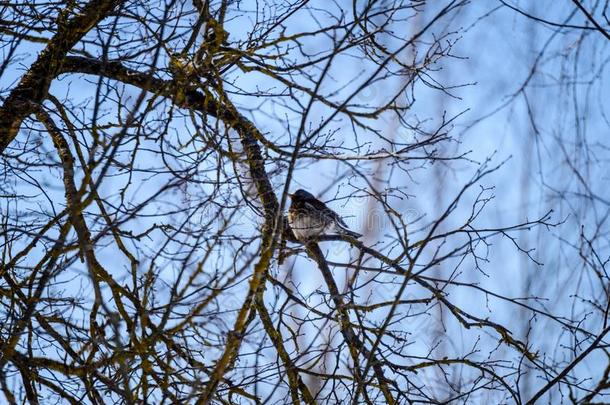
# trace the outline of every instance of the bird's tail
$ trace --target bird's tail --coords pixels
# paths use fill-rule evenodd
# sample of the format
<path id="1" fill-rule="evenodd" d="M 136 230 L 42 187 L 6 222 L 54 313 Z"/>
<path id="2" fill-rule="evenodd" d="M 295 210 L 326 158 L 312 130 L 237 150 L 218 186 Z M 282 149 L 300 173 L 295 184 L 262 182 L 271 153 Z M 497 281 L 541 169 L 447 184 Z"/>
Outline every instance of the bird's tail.
<path id="1" fill-rule="evenodd" d="M 353 231 L 344 226 L 340 225 L 342 224 L 337 224 L 336 228 L 339 234 L 347 235 L 357 239 L 363 236 L 363 235 Z"/>

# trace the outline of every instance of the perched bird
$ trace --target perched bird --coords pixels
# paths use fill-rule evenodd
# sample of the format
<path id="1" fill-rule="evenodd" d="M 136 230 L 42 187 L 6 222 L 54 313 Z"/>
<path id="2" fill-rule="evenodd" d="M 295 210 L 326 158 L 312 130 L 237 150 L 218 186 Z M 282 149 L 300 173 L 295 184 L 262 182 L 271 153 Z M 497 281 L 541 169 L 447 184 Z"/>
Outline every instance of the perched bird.
<path id="1" fill-rule="evenodd" d="M 340 216 L 329 208 L 321 201 L 305 190 L 299 189 L 293 194 L 289 194 L 291 201 L 291 205 L 288 212 L 288 221 L 291 228 L 297 239 L 301 241 L 305 241 L 327 233 L 336 233 L 342 235 L 348 235 L 355 238 L 363 236 L 348 229 L 347 226 Z"/>

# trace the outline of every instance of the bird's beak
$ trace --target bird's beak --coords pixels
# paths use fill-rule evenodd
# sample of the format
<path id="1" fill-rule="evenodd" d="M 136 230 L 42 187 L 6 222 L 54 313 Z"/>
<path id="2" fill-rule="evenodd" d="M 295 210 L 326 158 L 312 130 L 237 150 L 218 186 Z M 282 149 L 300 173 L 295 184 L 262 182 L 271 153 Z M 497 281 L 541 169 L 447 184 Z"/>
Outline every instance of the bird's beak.
<path id="1" fill-rule="evenodd" d="M 294 196 L 294 194 L 288 193 L 287 196 L 292 199 Z"/>

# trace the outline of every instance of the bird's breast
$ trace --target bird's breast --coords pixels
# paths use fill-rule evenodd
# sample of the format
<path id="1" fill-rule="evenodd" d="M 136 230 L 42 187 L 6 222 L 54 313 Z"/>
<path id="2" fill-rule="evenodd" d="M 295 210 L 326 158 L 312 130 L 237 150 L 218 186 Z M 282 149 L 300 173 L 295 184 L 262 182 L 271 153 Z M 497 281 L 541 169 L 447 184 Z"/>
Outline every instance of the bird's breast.
<path id="1" fill-rule="evenodd" d="M 326 225 L 324 222 L 314 216 L 308 215 L 298 210 L 290 209 L 288 213 L 288 221 L 291 228 L 297 239 L 302 240 L 308 239 L 312 237 L 318 236 L 324 232 Z"/>

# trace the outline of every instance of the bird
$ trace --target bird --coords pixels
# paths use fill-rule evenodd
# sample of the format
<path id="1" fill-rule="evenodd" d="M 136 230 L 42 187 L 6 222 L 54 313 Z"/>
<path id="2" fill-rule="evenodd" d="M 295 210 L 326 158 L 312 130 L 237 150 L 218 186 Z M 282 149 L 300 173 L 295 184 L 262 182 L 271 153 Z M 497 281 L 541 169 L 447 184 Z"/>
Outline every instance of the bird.
<path id="1" fill-rule="evenodd" d="M 334 232 L 340 235 L 347 235 L 354 238 L 358 238 L 363 235 L 350 230 L 338 214 L 326 206 L 326 204 L 316 198 L 310 193 L 301 188 L 292 194 L 287 194 L 291 199 L 291 204 L 288 213 L 288 222 L 294 234 L 299 242 L 307 241 L 329 232 Z"/>

